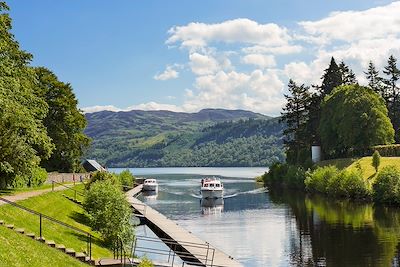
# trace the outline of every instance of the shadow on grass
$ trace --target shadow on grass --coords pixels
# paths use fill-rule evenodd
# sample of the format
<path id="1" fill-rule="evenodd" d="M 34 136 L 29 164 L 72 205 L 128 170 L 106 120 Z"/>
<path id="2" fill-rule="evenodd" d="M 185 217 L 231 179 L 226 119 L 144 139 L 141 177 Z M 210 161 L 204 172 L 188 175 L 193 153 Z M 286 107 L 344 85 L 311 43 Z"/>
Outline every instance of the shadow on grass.
<path id="1" fill-rule="evenodd" d="M 71 215 L 68 216 L 74 220 L 79 223 L 90 227 L 90 221 L 88 216 L 84 214 L 79 212 L 73 211 Z"/>
<path id="2" fill-rule="evenodd" d="M 91 238 L 92 248 L 93 250 L 93 245 L 107 249 L 110 249 L 105 242 L 101 239 L 97 237 L 92 236 Z M 89 240 L 88 236 L 81 233 L 75 232 L 71 232 L 72 235 L 76 237 L 79 241 L 81 241 L 86 244 L 87 249 L 88 248 Z M 85 251 L 85 253 L 88 253 L 88 251 Z M 112 253 L 111 251 L 110 253 Z M 92 252 L 93 254 L 93 251 Z"/>

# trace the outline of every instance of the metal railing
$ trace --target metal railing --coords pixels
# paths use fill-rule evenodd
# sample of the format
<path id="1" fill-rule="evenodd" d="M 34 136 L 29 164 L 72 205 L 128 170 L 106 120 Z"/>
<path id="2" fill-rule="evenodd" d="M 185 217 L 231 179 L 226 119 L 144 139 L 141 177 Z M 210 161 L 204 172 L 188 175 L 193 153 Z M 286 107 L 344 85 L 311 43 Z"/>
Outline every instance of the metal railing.
<path id="1" fill-rule="evenodd" d="M 61 183 L 57 182 L 53 180 L 52 183 L 52 191 L 54 191 L 55 187 L 56 184 L 63 187 L 68 188 L 66 189 L 70 190 L 74 192 L 74 200 L 77 201 L 77 195 L 82 196 L 83 198 L 84 194 L 83 191 L 75 189 L 71 187 Z"/>
<path id="2" fill-rule="evenodd" d="M 22 210 L 23 210 L 36 216 L 38 216 L 39 222 L 39 230 L 40 240 L 43 240 L 43 228 L 44 220 L 47 220 L 76 232 L 78 232 L 86 236 L 86 240 L 87 250 L 86 254 L 89 258 L 90 263 L 92 260 L 92 240 L 93 236 L 90 233 L 73 226 L 56 219 L 49 216 L 28 208 L 11 201 L 8 200 L 4 198 L 0 197 L 0 201 L 2 201 Z"/>
<path id="3" fill-rule="evenodd" d="M 184 241 L 176 241 L 172 239 L 160 238 L 155 238 L 143 236 L 135 236 L 134 244 L 132 246 L 132 251 L 131 255 L 135 257 L 137 253 L 150 254 L 154 254 L 158 256 L 166 256 L 166 261 L 171 267 L 176 266 L 185 266 L 189 265 L 194 266 L 217 267 L 219 266 L 214 265 L 215 248 L 210 247 L 209 243 L 196 243 Z M 146 246 L 139 243 L 147 243 L 145 242 L 154 243 L 159 243 L 165 244 L 168 248 L 156 248 L 150 245 Z M 185 248 L 190 249 L 191 248 L 195 249 L 198 253 L 188 252 Z M 181 262 L 177 262 L 175 258 L 180 257 Z"/>

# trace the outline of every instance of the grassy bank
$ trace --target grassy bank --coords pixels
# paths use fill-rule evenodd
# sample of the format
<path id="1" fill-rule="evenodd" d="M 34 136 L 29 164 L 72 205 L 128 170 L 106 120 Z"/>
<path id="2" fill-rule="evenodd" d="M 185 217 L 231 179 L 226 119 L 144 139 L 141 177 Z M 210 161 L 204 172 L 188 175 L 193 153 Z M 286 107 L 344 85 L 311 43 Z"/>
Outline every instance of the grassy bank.
<path id="1" fill-rule="evenodd" d="M 82 263 L 77 260 L 46 245 L 31 239 L 3 226 L 0 226 L 0 266 L 15 266 L 17 267 L 21 266 L 39 267 L 44 266 L 63 267 L 65 266 L 78 267 L 88 266 Z"/>
<path id="2" fill-rule="evenodd" d="M 88 220 L 82 207 L 65 198 L 62 194 L 74 195 L 71 190 L 64 191 L 52 192 L 17 202 L 19 204 L 57 219 L 68 224 L 88 232 L 92 232 L 88 224 Z M 48 240 L 53 240 L 58 244 L 63 244 L 67 247 L 72 248 L 78 252 L 82 252 L 87 251 L 86 236 L 62 226 L 49 221 L 43 218 L 42 226 L 43 236 Z M 39 218 L 36 216 L 10 205 L 4 205 L 0 207 L 0 217 L 8 224 L 13 224 L 18 228 L 22 228 L 39 236 Z M 103 258 L 109 258 L 113 256 L 112 251 L 106 248 L 103 243 L 98 234 L 92 233 L 94 237 L 92 241 L 92 255 L 94 259 Z M 79 185 L 74 188 L 82 189 L 83 185 Z"/>

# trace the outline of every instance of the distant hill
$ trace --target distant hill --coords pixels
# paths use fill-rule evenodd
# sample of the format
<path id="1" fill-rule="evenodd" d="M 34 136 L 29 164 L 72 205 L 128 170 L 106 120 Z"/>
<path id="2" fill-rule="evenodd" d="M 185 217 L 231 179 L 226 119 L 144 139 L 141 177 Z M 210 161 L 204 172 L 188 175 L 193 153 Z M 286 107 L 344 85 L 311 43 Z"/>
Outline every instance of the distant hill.
<path id="1" fill-rule="evenodd" d="M 276 160 L 282 160 L 284 156 L 282 149 L 282 135 L 283 125 L 276 119 L 264 115 L 243 110 L 204 109 L 196 113 L 189 113 L 166 111 L 144 111 L 136 110 L 125 112 L 118 112 L 104 111 L 86 114 L 88 125 L 85 131 L 93 140 L 91 148 L 86 157 L 95 159 L 109 167 L 144 167 L 189 166 L 265 166 Z"/>

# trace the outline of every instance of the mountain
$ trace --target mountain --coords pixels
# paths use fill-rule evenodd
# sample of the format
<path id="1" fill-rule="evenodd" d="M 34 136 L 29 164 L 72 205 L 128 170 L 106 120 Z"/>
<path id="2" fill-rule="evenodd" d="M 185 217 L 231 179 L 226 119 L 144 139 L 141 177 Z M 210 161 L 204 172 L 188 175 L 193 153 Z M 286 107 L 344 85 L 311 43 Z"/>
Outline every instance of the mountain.
<path id="1" fill-rule="evenodd" d="M 95 159 L 109 167 L 150 167 L 183 166 L 263 166 L 268 165 L 275 160 L 282 160 L 284 156 L 282 146 L 282 135 L 283 125 L 276 119 L 264 115 L 243 110 L 204 109 L 196 113 L 190 113 L 166 111 L 148 111 L 136 110 L 124 112 L 118 112 L 104 111 L 85 114 L 88 124 L 85 133 L 93 139 L 92 145 L 86 156 Z"/>

